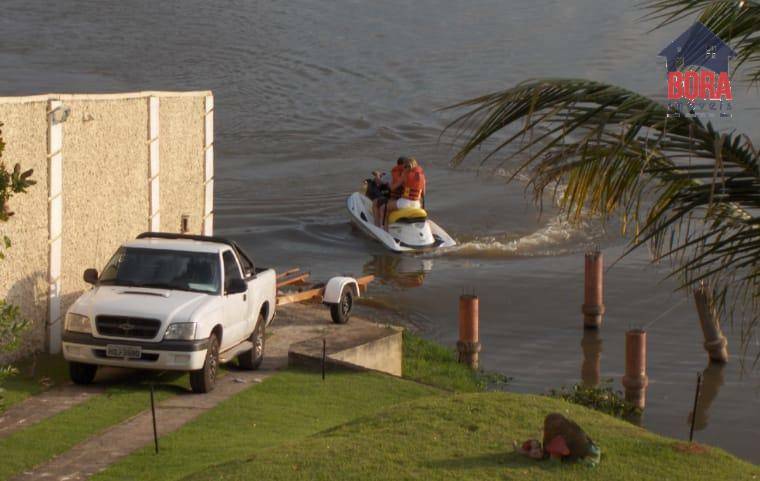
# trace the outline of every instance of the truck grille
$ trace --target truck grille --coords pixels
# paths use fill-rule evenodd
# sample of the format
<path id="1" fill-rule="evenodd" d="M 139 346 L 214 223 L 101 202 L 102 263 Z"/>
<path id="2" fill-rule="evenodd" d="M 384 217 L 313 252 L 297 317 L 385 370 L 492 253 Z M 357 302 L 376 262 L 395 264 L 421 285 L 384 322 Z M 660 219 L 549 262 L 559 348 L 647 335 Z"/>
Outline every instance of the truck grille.
<path id="1" fill-rule="evenodd" d="M 130 338 L 150 339 L 154 338 L 157 334 L 161 324 L 160 320 L 132 317 L 104 315 L 100 315 L 96 317 L 96 326 L 99 333 L 106 336 Z"/>

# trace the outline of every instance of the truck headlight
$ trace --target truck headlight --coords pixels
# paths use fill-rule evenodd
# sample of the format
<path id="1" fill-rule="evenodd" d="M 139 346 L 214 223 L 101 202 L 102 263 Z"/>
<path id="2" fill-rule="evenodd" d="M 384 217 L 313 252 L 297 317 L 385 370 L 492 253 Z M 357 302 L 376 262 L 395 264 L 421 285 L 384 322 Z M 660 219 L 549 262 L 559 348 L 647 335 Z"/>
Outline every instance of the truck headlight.
<path id="1" fill-rule="evenodd" d="M 90 319 L 86 316 L 73 313 L 67 313 L 65 319 L 65 331 L 76 332 L 91 334 L 92 330 Z"/>
<path id="2" fill-rule="evenodd" d="M 169 340 L 190 340 L 195 339 L 196 323 L 174 323 L 169 325 L 167 329 L 165 334 L 164 339 Z"/>

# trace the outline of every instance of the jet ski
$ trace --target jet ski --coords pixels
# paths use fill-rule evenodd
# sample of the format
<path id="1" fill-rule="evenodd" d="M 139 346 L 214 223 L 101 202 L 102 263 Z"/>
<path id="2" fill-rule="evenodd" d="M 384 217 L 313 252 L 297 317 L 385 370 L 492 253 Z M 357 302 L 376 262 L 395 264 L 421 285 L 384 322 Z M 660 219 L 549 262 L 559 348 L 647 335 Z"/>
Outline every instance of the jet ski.
<path id="1" fill-rule="evenodd" d="M 438 248 L 455 246 L 456 242 L 451 236 L 433 221 L 429 219 L 426 210 L 418 208 L 404 208 L 391 212 L 388 217 L 388 231 L 375 225 L 372 209 L 372 202 L 364 193 L 354 192 L 347 198 L 347 208 L 351 222 L 368 235 L 380 242 L 387 248 L 395 252 L 416 252 L 433 250 Z"/>

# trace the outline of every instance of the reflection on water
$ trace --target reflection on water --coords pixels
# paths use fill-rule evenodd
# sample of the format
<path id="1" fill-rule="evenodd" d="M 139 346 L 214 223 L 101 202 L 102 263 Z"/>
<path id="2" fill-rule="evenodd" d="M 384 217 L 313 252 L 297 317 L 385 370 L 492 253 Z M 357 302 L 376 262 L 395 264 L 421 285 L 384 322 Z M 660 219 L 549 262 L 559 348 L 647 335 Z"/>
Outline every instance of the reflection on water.
<path id="1" fill-rule="evenodd" d="M 581 370 L 581 381 L 583 386 L 588 387 L 598 387 L 601 383 L 601 356 L 603 349 L 603 341 L 600 335 L 600 329 L 583 329 L 583 336 L 580 344 L 583 352 L 583 360 Z M 626 399 L 630 402 L 644 404 L 646 395 L 645 389 L 640 390 L 626 390 Z M 634 411 L 628 412 L 624 415 L 624 419 L 641 427 L 644 409 L 640 409 Z"/>
<path id="2" fill-rule="evenodd" d="M 423 285 L 426 274 L 432 270 L 434 260 L 402 255 L 373 255 L 370 260 L 365 263 L 363 267 L 363 273 L 366 275 L 373 274 L 381 283 L 403 288 L 412 288 L 419 287 Z"/>
<path id="3" fill-rule="evenodd" d="M 583 337 L 581 343 L 583 354 L 583 361 L 581 371 L 582 384 L 587 387 L 595 387 L 599 385 L 601 373 L 601 366 L 602 340 L 598 329 L 584 329 Z"/>
<path id="4" fill-rule="evenodd" d="M 698 431 L 705 429 L 707 427 L 709 418 L 709 411 L 720 390 L 724 383 L 724 372 L 725 364 L 721 363 L 709 362 L 702 375 L 702 384 L 696 408 L 696 418 L 694 422 L 694 428 Z M 695 412 L 690 411 L 687 422 L 690 425 Z"/>

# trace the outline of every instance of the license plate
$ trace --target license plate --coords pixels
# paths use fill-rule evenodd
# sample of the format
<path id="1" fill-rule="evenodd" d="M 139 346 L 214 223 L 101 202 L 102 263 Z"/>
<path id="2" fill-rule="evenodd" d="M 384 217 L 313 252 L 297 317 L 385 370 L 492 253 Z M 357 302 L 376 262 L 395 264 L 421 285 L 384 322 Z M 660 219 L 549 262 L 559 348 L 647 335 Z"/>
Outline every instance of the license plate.
<path id="1" fill-rule="evenodd" d="M 111 345 L 106 345 L 106 353 L 107 357 L 111 357 L 131 359 L 140 359 L 142 354 L 141 347 L 137 346 Z"/>

